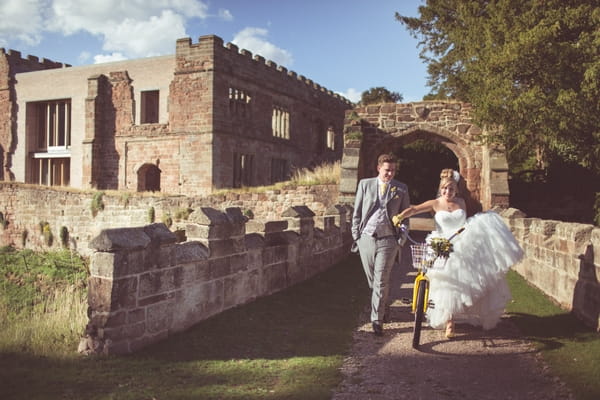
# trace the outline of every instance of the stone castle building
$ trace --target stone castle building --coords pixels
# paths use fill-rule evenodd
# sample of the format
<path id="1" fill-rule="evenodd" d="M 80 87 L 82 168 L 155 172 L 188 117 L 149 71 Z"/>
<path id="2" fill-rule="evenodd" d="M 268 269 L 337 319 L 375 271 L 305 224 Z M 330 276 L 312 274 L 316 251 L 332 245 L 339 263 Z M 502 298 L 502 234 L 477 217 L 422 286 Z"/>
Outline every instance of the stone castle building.
<path id="1" fill-rule="evenodd" d="M 177 40 L 175 55 L 148 58 L 74 67 L 31 56 L 22 59 L 20 52 L 0 50 L 0 179 L 37 184 L 134 191 L 161 191 L 172 194 L 205 195 L 216 189 L 270 184 L 287 179 L 293 167 L 305 167 L 342 158 L 344 113 L 353 106 L 349 101 L 304 77 L 229 43 L 224 45 L 221 38 L 211 35 L 201 37 L 196 45 L 188 38 Z"/>

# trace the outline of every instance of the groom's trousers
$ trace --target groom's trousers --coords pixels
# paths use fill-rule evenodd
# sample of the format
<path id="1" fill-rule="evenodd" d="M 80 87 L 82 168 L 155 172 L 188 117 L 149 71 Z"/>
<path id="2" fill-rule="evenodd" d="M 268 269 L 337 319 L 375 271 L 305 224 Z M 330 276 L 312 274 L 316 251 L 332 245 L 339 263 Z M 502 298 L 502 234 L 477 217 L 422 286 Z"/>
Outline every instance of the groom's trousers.
<path id="1" fill-rule="evenodd" d="M 366 275 L 369 286 L 372 290 L 371 305 L 371 322 L 383 323 L 384 317 L 388 303 L 390 280 L 391 271 L 397 255 L 400 250 L 400 246 L 394 236 L 388 236 L 381 238 L 376 238 L 370 235 L 362 234 L 358 241 L 358 246 L 362 264 Z"/>

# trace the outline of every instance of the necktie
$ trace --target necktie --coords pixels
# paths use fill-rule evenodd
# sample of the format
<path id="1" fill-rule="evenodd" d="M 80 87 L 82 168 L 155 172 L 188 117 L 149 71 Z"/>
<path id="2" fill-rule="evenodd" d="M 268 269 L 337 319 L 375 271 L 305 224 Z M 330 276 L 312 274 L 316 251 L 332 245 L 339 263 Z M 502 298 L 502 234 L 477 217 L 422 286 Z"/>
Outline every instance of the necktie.
<path id="1" fill-rule="evenodd" d="M 380 192 L 381 196 L 384 196 L 386 192 L 387 188 L 387 182 L 386 184 L 385 182 L 381 184 L 380 188 Z"/>

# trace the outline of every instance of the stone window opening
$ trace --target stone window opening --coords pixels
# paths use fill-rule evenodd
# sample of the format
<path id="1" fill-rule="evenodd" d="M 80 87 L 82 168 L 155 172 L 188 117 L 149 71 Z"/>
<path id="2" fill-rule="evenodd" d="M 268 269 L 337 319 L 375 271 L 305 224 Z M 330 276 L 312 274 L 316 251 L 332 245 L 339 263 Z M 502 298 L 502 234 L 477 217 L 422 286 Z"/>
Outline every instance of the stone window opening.
<path id="1" fill-rule="evenodd" d="M 238 115 L 244 117 L 250 116 L 250 111 L 251 97 L 248 92 L 243 90 L 230 87 L 229 90 L 229 108 L 231 114 Z"/>
<path id="2" fill-rule="evenodd" d="M 140 120 L 141 124 L 159 123 L 159 90 L 149 90 L 147 91 L 141 91 L 141 111 Z"/>
<path id="3" fill-rule="evenodd" d="M 284 181 L 289 178 L 289 165 L 287 160 L 278 158 L 271 158 L 271 184 Z"/>
<path id="4" fill-rule="evenodd" d="M 151 164 L 143 164 L 137 172 L 137 180 L 138 178 L 137 190 L 138 192 L 149 191 L 156 192 L 160 192 L 160 185 L 161 171 L 157 165 Z"/>
<path id="5" fill-rule="evenodd" d="M 274 137 L 286 139 L 290 139 L 290 131 L 289 127 L 290 123 L 290 118 L 289 111 L 283 107 L 279 106 L 274 106 L 272 112 L 272 133 Z"/>
<path id="6" fill-rule="evenodd" d="M 234 153 L 233 156 L 233 188 L 240 188 L 244 186 L 252 186 L 253 182 L 252 178 L 254 165 L 254 156 L 250 154 Z"/>
<path id="7" fill-rule="evenodd" d="M 326 143 L 327 149 L 331 150 L 335 150 L 335 132 L 332 126 L 329 126 L 326 133 Z"/>
<path id="8" fill-rule="evenodd" d="M 60 100 L 26 103 L 26 134 L 27 146 L 30 150 L 26 168 L 26 182 L 43 185 L 54 186 L 68 186 L 70 182 L 70 172 L 71 120 L 71 99 L 60 99 Z"/>

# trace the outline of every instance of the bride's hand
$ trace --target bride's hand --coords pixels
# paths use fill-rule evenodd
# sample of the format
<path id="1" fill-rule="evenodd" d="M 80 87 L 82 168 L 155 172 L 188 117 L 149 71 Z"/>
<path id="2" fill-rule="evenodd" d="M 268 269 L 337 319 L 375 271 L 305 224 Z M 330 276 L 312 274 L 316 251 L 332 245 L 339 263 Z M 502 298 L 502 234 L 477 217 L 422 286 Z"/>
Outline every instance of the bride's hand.
<path id="1" fill-rule="evenodd" d="M 394 226 L 399 227 L 401 226 L 401 223 L 404 218 L 403 215 L 403 213 L 398 213 L 400 214 L 397 214 L 392 217 L 392 221 L 394 225 Z"/>

